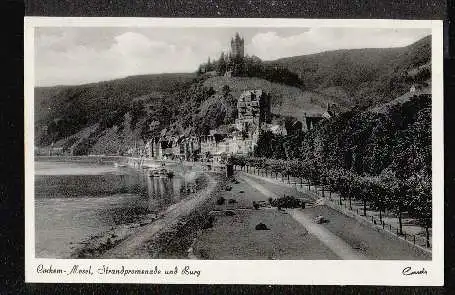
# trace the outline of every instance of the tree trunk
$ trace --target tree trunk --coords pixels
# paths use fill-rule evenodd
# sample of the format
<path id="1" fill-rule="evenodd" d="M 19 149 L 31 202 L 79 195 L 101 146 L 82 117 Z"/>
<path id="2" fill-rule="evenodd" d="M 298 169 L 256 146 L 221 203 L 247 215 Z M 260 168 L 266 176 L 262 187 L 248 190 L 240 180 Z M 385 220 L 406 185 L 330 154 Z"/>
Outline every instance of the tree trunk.
<path id="1" fill-rule="evenodd" d="M 402 235 L 403 235 L 402 226 L 402 216 L 401 207 L 399 210 L 399 217 L 398 215 L 399 219 L 399 234 Z"/>
<path id="2" fill-rule="evenodd" d="M 342 196 L 343 195 L 339 194 L 339 205 L 342 206 Z"/>
<path id="3" fill-rule="evenodd" d="M 430 246 L 430 236 L 428 223 L 425 228 L 426 232 L 426 247 L 429 248 Z"/>
<path id="4" fill-rule="evenodd" d="M 303 185 L 303 180 L 304 179 L 300 178 L 300 187 L 304 186 Z"/>
<path id="5" fill-rule="evenodd" d="M 379 210 L 379 214 L 380 222 L 382 225 L 382 210 L 380 206 Z"/>
<path id="6" fill-rule="evenodd" d="M 351 194 L 349 194 L 349 202 L 350 210 L 352 210 L 352 201 Z"/>
<path id="7" fill-rule="evenodd" d="M 288 185 L 290 182 L 290 178 L 289 174 L 287 175 Z"/>
<path id="8" fill-rule="evenodd" d="M 366 211 L 366 200 L 364 197 L 363 202 L 363 206 L 364 216 L 367 216 Z"/>

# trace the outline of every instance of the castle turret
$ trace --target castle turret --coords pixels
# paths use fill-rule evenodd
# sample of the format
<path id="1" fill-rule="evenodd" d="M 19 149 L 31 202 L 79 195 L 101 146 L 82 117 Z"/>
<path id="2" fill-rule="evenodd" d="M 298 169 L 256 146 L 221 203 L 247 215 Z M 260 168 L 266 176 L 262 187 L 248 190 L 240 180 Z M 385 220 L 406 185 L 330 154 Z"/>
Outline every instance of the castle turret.
<path id="1" fill-rule="evenodd" d="M 235 33 L 237 34 L 231 39 L 231 53 L 233 58 L 243 58 L 244 56 L 244 39 L 240 37 L 239 33 Z"/>

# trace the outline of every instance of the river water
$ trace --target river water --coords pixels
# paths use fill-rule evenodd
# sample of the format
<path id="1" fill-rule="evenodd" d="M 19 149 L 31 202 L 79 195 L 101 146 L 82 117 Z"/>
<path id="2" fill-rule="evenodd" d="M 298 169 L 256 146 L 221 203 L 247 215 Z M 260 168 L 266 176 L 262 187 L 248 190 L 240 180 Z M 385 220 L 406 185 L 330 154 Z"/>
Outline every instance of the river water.
<path id="1" fill-rule="evenodd" d="M 36 161 L 35 166 L 35 250 L 37 258 L 68 258 L 73 251 L 74 245 L 92 236 L 101 234 L 114 227 L 133 222 L 145 214 L 156 213 L 179 201 L 186 196 L 186 187 L 194 181 L 189 173 L 180 175 L 178 166 L 172 169 L 177 172 L 173 179 L 149 177 L 142 171 L 127 167 L 114 167 L 113 163 L 104 163 L 49 161 Z"/>

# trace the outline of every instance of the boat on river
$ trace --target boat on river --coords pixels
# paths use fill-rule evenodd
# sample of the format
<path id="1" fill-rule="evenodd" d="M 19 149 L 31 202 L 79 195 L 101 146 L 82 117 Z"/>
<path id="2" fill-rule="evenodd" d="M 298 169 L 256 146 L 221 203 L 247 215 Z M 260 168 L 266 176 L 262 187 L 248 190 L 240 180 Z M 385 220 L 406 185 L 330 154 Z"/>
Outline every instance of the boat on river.
<path id="1" fill-rule="evenodd" d="M 159 169 L 152 169 L 148 170 L 148 173 L 149 177 L 154 177 L 171 178 L 174 176 L 174 172 L 170 170 L 163 168 Z"/>
<path id="2" fill-rule="evenodd" d="M 160 174 L 158 169 L 149 169 L 148 172 L 148 176 L 151 177 L 160 177 Z"/>

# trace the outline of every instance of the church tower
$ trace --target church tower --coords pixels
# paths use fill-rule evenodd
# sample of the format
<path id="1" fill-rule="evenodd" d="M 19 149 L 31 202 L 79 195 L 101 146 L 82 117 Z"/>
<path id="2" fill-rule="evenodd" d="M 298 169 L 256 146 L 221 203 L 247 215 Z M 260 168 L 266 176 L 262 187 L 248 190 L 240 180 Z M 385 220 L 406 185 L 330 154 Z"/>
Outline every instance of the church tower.
<path id="1" fill-rule="evenodd" d="M 243 58 L 244 56 L 244 39 L 240 37 L 239 33 L 235 33 L 237 34 L 231 39 L 231 54 L 232 58 Z"/>

